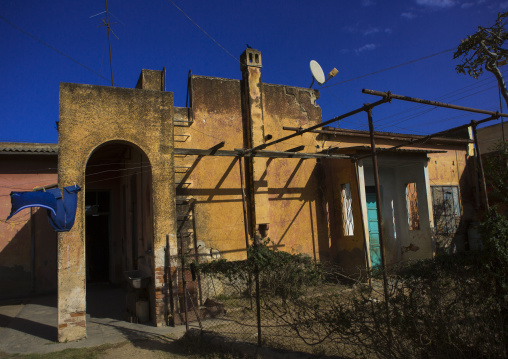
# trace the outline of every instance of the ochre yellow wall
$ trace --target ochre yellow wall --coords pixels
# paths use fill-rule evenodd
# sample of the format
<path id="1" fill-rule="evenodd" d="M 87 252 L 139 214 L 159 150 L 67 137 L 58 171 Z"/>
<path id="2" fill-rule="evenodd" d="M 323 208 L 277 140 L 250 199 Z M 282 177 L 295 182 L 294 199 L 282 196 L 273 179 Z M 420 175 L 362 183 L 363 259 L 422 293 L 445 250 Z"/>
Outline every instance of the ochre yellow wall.
<path id="1" fill-rule="evenodd" d="M 60 88 L 59 159 L 58 174 L 60 188 L 76 183 L 84 186 L 85 168 L 90 155 L 98 146 L 111 141 L 122 141 L 135 146 L 145 153 L 152 167 L 153 219 L 153 259 L 155 271 L 150 291 L 156 293 L 157 300 L 153 299 L 151 305 L 155 312 L 153 319 L 160 326 L 165 320 L 159 301 L 163 298 L 157 295 L 161 290 L 163 282 L 158 272 L 164 273 L 164 252 L 167 234 L 175 249 L 174 169 L 173 164 L 173 94 L 168 92 L 136 89 L 129 89 L 62 83 Z M 83 189 L 78 198 L 76 221 L 73 228 L 68 232 L 58 234 L 58 321 L 59 341 L 75 340 L 86 336 L 85 245 Z"/>
<path id="2" fill-rule="evenodd" d="M 326 178 L 327 192 L 331 202 L 331 208 L 330 217 L 332 218 L 330 228 L 331 233 L 330 248 L 330 255 L 334 262 L 348 272 L 355 273 L 366 268 L 365 243 L 362 217 L 355 164 L 350 160 L 343 160 L 335 159 L 323 161 L 323 165 L 326 166 Z M 343 211 L 343 204 L 341 190 L 342 184 L 350 183 L 353 212 L 354 231 L 352 236 L 347 236 L 344 234 Z"/>
<path id="3" fill-rule="evenodd" d="M 197 240 L 205 242 L 207 247 L 218 249 L 225 259 L 244 259 L 246 245 L 238 159 L 231 157 L 216 157 L 180 156 L 176 155 L 174 165 L 191 167 L 191 169 L 176 175 L 176 182 L 186 182 L 176 191 L 179 196 L 191 196 L 195 201 L 195 235 Z M 316 160 L 259 158 L 266 163 L 266 171 L 260 177 L 268 182 L 268 193 L 270 226 L 268 237 L 282 250 L 295 253 L 306 253 L 318 259 L 317 241 L 319 225 L 318 220 L 324 217 L 316 212 L 316 203 L 318 199 L 317 180 L 315 176 Z M 192 115 L 194 123 L 187 127 L 175 126 L 175 147 L 207 149 L 225 140 L 225 146 L 220 150 L 231 150 L 247 147 L 244 135 L 245 124 L 242 115 L 241 81 L 198 76 L 192 78 Z M 315 103 L 315 91 L 276 85 L 262 84 L 264 134 L 276 139 L 289 134 L 282 126 L 308 126 L 321 121 L 321 110 Z M 301 152 L 315 152 L 315 135 L 310 133 L 268 148 L 274 151 L 283 151 L 303 144 L 307 147 Z"/>

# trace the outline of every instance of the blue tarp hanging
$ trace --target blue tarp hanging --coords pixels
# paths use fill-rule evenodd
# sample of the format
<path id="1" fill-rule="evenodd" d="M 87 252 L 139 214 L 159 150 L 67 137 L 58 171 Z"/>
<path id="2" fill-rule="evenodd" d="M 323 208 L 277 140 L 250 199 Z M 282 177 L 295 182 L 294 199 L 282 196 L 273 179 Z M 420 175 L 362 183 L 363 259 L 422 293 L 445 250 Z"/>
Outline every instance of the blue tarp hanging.
<path id="1" fill-rule="evenodd" d="M 56 232 L 65 232 L 70 230 L 74 224 L 77 204 L 77 194 L 81 189 L 78 185 L 63 187 L 63 197 L 59 187 L 45 191 L 52 194 L 56 200 L 57 206 L 56 214 L 48 210 L 49 223 Z"/>
<path id="2" fill-rule="evenodd" d="M 47 209 L 48 217 L 50 224 L 56 232 L 65 232 L 70 230 L 74 224 L 77 204 L 77 194 L 81 189 L 78 185 L 64 187 L 63 192 L 63 196 L 59 188 L 50 189 L 45 191 L 31 192 L 11 192 L 11 212 L 7 219 L 9 219 L 21 210 L 32 207 L 41 207 Z"/>
<path id="3" fill-rule="evenodd" d="M 11 198 L 11 210 L 10 215 L 6 218 L 9 219 L 20 211 L 27 208 L 34 207 L 39 207 L 46 208 L 48 212 L 56 215 L 57 207 L 57 202 L 55 196 L 47 192 L 11 192 L 10 196 Z"/>

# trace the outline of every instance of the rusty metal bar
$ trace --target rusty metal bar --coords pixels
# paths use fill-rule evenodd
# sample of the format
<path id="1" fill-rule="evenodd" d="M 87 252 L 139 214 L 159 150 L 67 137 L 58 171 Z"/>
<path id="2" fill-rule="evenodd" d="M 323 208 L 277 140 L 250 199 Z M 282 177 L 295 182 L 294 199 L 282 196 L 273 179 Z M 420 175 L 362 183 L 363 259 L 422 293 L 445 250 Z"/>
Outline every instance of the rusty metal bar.
<path id="1" fill-rule="evenodd" d="M 186 293 L 187 287 L 186 288 L 185 269 L 184 251 L 183 244 L 183 238 L 180 237 L 181 258 L 182 281 L 182 285 L 184 302 L 184 311 L 185 319 L 186 331 L 190 330 L 189 329 L 189 325 L 187 309 L 187 297 Z"/>
<path id="2" fill-rule="evenodd" d="M 258 346 L 262 346 L 262 338 L 261 321 L 261 317 L 260 296 L 260 288 L 259 271 L 259 267 L 257 263 L 256 263 L 255 267 L 255 271 L 256 293 L 256 305 L 257 313 L 256 311 L 257 319 L 258 341 Z M 254 246 L 258 246 L 257 241 L 254 241 Z"/>
<path id="3" fill-rule="evenodd" d="M 327 125 L 341 120 L 343 119 L 373 108 L 377 106 L 385 103 L 389 101 L 388 97 L 387 97 L 374 103 L 370 104 L 365 104 L 362 107 L 332 119 L 310 127 L 305 129 L 300 129 L 293 134 L 289 135 L 273 141 L 254 147 L 250 149 L 243 150 L 243 154 L 247 155 L 255 151 L 261 150 L 267 147 L 284 141 L 302 134 Z"/>
<path id="4" fill-rule="evenodd" d="M 370 107 L 366 111 L 368 115 L 369 129 L 371 137 L 371 144 L 373 168 L 376 194 L 376 204 L 378 220 L 378 226 L 380 247 L 383 279 L 383 286 L 387 319 L 387 326 L 390 343 L 391 341 L 391 330 L 389 314 L 389 300 L 388 285 L 386 261 L 383 225 L 383 220 L 381 204 L 381 195 L 379 177 L 377 158 L 372 116 L 372 111 Z"/>
<path id="5" fill-rule="evenodd" d="M 36 269 L 35 264 L 36 266 L 36 252 L 35 254 L 36 246 L 36 227 L 35 218 L 36 212 L 34 208 L 32 208 L 34 207 L 30 208 L 30 226 L 31 248 L 31 291 L 34 292 L 36 288 L 36 275 L 35 273 Z"/>
<path id="6" fill-rule="evenodd" d="M 173 321 L 173 326 L 175 326 L 175 307 L 173 293 L 174 295 L 171 268 L 171 257 L 170 253 L 169 234 L 166 234 L 166 246 L 165 250 L 166 254 L 165 262 L 165 282 L 167 281 L 165 300 L 165 304 L 166 314 L 168 307 L 168 298 L 169 300 L 170 311 Z M 166 315 L 166 322 L 168 322 L 167 314 Z"/>
<path id="7" fill-rule="evenodd" d="M 348 159 L 351 157 L 347 155 L 331 155 L 315 153 L 284 152 L 278 151 L 257 151 L 253 153 L 243 154 L 244 149 L 226 150 L 196 149 L 185 148 L 174 148 L 174 155 L 185 155 L 208 156 L 214 156 L 237 157 L 241 156 L 248 157 L 284 158 L 301 158 L 305 159 L 324 158 L 331 158 Z"/>
<path id="8" fill-rule="evenodd" d="M 477 136 L 477 132 L 476 129 L 479 122 L 480 121 L 471 121 L 472 131 L 473 129 L 473 135 L 475 143 L 475 152 L 477 157 L 479 173 L 482 184 L 482 190 L 484 195 L 485 207 L 488 212 L 489 210 L 489 205 L 488 196 L 486 188 L 486 184 L 485 180 L 484 171 L 481 155 L 480 149 Z"/>
<path id="9" fill-rule="evenodd" d="M 246 199 L 245 186 L 244 182 L 243 165 L 242 166 L 243 156 L 238 158 L 239 163 L 240 175 L 241 185 L 242 199 L 243 211 L 244 227 L 246 246 L 247 251 L 249 247 L 249 240 L 248 221 L 248 217 Z M 251 311 L 253 308 L 253 304 L 251 292 L 251 286 L 252 280 L 251 275 L 249 272 L 248 285 L 248 291 L 250 302 Z"/>
<path id="10" fill-rule="evenodd" d="M 246 249 L 250 248 L 249 247 L 249 242 L 248 221 L 247 214 L 246 197 L 244 179 L 243 168 L 242 163 L 243 157 L 239 157 L 239 162 L 240 176 L 241 184 L 242 200 L 243 208 L 244 224 L 244 228 L 246 245 Z"/>
<path id="11" fill-rule="evenodd" d="M 355 137 L 361 137 L 370 138 L 370 134 L 361 131 L 341 129 L 336 129 L 339 131 L 331 130 L 314 130 L 309 132 L 330 135 L 334 136 Z M 374 135 L 375 139 L 380 139 L 396 141 L 416 141 L 426 136 L 414 135 L 402 135 L 387 133 L 379 133 L 379 132 Z M 467 139 L 451 138 L 443 137 L 434 138 L 434 141 L 444 143 L 468 143 L 473 141 Z M 300 129 L 297 127 L 288 127 L 284 126 L 282 129 L 292 131 L 297 131 Z M 318 152 L 319 153 L 326 153 L 326 150 Z"/>
<path id="12" fill-rule="evenodd" d="M 390 92 L 384 92 L 366 89 L 362 89 L 362 93 L 371 95 L 380 96 L 384 98 L 401 100 L 405 101 L 418 103 L 425 104 L 433 106 L 453 109 L 470 112 L 479 113 L 495 116 L 504 117 L 508 117 L 508 114 L 501 113 L 493 111 L 479 109 L 462 106 L 428 100 L 393 94 Z"/>

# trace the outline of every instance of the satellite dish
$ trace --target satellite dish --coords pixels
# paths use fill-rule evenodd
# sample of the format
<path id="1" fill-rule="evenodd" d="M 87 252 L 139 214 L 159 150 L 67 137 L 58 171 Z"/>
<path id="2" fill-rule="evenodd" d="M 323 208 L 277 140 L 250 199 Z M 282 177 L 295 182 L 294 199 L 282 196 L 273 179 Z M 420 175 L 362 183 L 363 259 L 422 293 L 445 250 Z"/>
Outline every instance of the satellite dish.
<path id="1" fill-rule="evenodd" d="M 310 69 L 313 76 L 313 81 L 315 80 L 317 81 L 319 85 L 321 85 L 326 81 L 324 73 L 321 67 L 317 61 L 311 59 L 310 64 Z M 312 83 L 311 86 L 309 87 L 312 87 Z"/>

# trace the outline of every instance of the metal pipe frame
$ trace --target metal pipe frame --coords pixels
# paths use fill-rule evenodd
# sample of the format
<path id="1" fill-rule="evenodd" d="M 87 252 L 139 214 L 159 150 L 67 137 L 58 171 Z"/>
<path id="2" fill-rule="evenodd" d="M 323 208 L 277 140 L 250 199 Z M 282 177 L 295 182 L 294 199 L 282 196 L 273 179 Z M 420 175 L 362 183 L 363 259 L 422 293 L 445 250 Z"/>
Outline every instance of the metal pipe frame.
<path id="1" fill-rule="evenodd" d="M 380 242 L 383 282 L 383 286 L 385 303 L 385 307 L 387 315 L 387 325 L 389 340 L 391 343 L 392 337 L 389 315 L 389 303 L 388 280 L 384 239 L 383 222 L 383 218 L 381 204 L 381 194 L 377 158 L 372 115 L 372 109 L 370 108 L 366 110 L 368 116 L 369 130 L 371 137 L 371 144 L 373 168 L 376 194 L 376 207 L 378 219 L 379 242 Z"/>
<path id="2" fill-rule="evenodd" d="M 378 96 L 382 96 L 384 99 L 388 98 L 389 100 L 394 99 L 405 101 L 418 103 L 425 104 L 433 106 L 453 109 L 470 112 L 479 113 L 500 117 L 508 117 L 508 114 L 501 113 L 493 111 L 479 109 L 456 105 L 434 101 L 421 99 L 412 97 L 394 94 L 390 92 L 384 92 L 366 89 L 362 89 L 362 93 L 372 95 Z"/>
<path id="3" fill-rule="evenodd" d="M 387 96 L 381 100 L 371 104 L 366 104 L 362 107 L 332 119 L 310 127 L 305 129 L 301 129 L 292 134 L 270 142 L 254 147 L 250 149 L 241 150 L 243 155 L 247 156 L 253 152 L 264 149 L 265 148 L 284 141 L 302 134 L 341 120 L 343 119 L 373 108 L 384 103 L 389 102 L 389 97 Z"/>
<path id="4" fill-rule="evenodd" d="M 403 144 L 402 144 L 387 148 L 377 149 L 377 153 L 383 152 L 400 148 L 414 145 L 424 143 L 430 139 L 440 136 L 444 134 L 465 128 L 473 127 L 473 122 L 477 125 L 483 123 L 494 120 L 499 118 L 496 114 L 485 119 L 479 121 L 472 121 L 471 123 L 462 125 L 449 129 L 425 136 L 419 139 L 415 140 L 410 140 Z M 370 155 L 358 156 L 357 159 L 362 159 L 372 156 Z M 477 142 L 475 139 L 475 147 L 477 146 L 476 143 Z"/>

